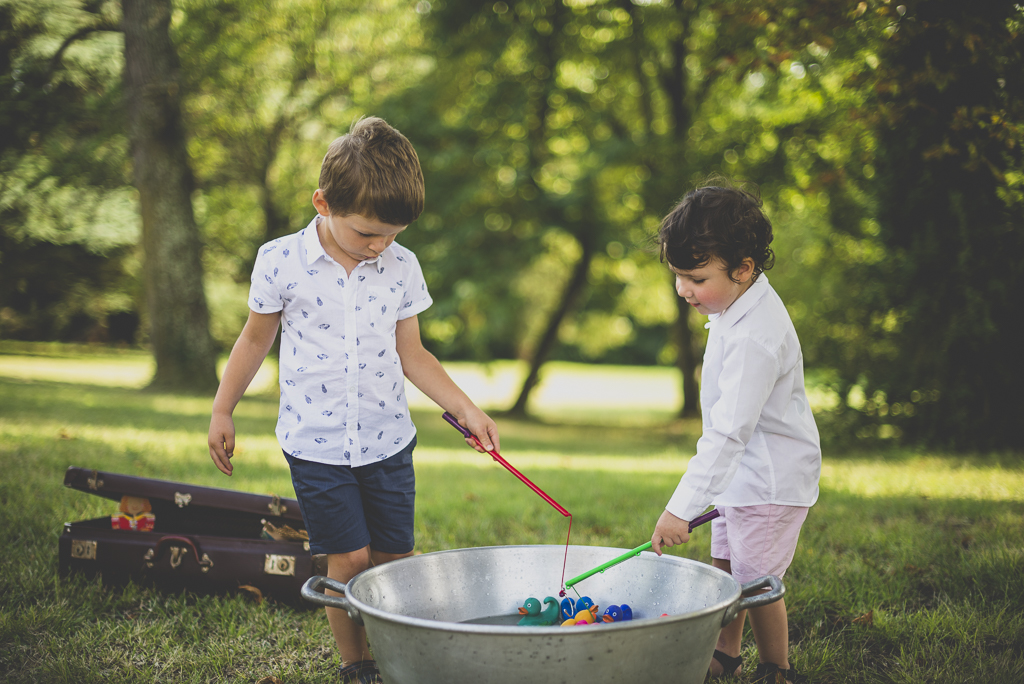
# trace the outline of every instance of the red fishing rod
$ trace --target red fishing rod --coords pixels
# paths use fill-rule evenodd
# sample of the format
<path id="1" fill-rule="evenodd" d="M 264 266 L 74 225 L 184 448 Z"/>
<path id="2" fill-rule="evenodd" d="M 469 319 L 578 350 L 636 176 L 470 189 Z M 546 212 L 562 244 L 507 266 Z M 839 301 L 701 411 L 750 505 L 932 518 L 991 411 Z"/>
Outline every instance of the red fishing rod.
<path id="1" fill-rule="evenodd" d="M 564 516 L 571 517 L 571 514 L 551 497 L 509 463 L 497 452 L 493 450 L 487 450 L 476 436 L 472 434 L 469 430 L 460 425 L 456 419 L 452 414 L 445 412 L 442 417 L 449 423 L 463 434 L 467 439 L 471 439 L 475 442 L 498 462 L 529 487 Z"/>
<path id="2" fill-rule="evenodd" d="M 448 412 L 444 412 L 442 418 L 463 434 L 466 439 L 471 439 L 495 460 L 499 463 L 564 516 L 569 518 L 569 529 L 567 534 L 565 556 L 563 560 L 562 586 L 561 595 L 565 593 L 564 578 L 569 540 L 571 534 L 572 516 L 568 511 L 507 461 L 496 451 L 486 449 L 477 437 L 466 428 L 460 425 L 455 417 Z"/>

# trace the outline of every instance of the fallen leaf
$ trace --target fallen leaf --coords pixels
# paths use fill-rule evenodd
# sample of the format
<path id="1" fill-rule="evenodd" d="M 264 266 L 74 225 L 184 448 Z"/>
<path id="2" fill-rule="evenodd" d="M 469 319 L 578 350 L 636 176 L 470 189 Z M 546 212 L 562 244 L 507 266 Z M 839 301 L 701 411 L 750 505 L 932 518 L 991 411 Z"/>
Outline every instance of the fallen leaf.
<path id="1" fill-rule="evenodd" d="M 274 676 L 267 676 L 257 681 L 259 682 L 255 684 L 284 684 L 283 680 L 280 679 Z"/>
<path id="2" fill-rule="evenodd" d="M 257 604 L 261 604 L 263 600 L 263 596 L 261 590 L 255 586 L 249 585 L 241 585 L 237 588 L 242 591 L 247 593 L 255 600 Z"/>
<path id="3" fill-rule="evenodd" d="M 852 620 L 852 624 L 858 624 L 869 625 L 873 624 L 873 609 L 864 614 Z"/>

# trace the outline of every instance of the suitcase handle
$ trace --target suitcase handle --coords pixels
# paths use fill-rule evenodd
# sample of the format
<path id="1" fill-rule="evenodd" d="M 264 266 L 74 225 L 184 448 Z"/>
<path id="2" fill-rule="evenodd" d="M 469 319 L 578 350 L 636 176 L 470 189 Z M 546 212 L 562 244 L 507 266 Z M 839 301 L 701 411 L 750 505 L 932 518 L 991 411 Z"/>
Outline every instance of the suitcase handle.
<path id="1" fill-rule="evenodd" d="M 162 555 L 162 551 L 168 548 L 182 549 L 177 544 L 184 544 L 191 549 L 202 572 L 207 573 L 214 564 L 207 554 L 201 552 L 195 541 L 188 537 L 177 535 L 166 535 L 159 540 L 155 546 L 147 550 L 143 557 L 147 568 L 153 568 L 155 563 Z M 172 568 L 177 568 L 181 562 L 182 552 L 176 553 L 172 552 L 170 563 Z"/>
<path id="2" fill-rule="evenodd" d="M 304 584 L 300 592 L 301 597 L 310 602 L 327 607 L 331 607 L 346 610 L 351 620 L 360 625 L 364 624 L 361 614 L 344 596 L 347 592 L 347 585 L 331 578 L 323 576 L 312 576 Z M 321 591 L 321 586 L 343 594 L 342 596 L 327 595 Z"/>

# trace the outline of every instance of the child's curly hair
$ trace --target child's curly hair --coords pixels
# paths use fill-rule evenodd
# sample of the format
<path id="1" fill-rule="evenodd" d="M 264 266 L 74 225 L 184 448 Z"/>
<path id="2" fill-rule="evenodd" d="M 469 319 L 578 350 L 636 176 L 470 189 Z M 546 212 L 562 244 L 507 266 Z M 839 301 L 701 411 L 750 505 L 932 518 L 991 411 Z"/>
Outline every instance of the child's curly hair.
<path id="1" fill-rule="evenodd" d="M 678 270 L 688 271 L 700 268 L 717 256 L 725 263 L 731 278 L 734 270 L 749 256 L 754 262 L 754 278 L 774 265 L 775 255 L 769 244 L 773 241 L 772 225 L 762 211 L 762 203 L 755 186 L 753 192 L 735 187 L 725 179 L 713 178 L 705 185 L 689 192 L 663 220 L 657 238 L 661 260 Z"/>

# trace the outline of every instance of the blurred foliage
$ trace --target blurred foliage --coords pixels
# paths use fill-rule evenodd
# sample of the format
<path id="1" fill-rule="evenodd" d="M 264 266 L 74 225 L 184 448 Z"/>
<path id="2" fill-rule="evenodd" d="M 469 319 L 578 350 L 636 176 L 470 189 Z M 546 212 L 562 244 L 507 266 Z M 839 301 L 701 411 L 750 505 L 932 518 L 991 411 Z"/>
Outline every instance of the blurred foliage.
<path id="1" fill-rule="evenodd" d="M 838 395 L 848 398 L 837 418 L 860 437 L 888 436 L 945 447 L 987 450 L 1023 446 L 1019 426 L 1024 416 L 1024 403 L 1018 390 L 1024 375 L 1018 358 L 1024 326 L 1016 296 L 1024 284 L 1024 81 L 1024 41 L 1021 6 L 991 1 L 968 6 L 946 0 L 923 0 L 883 9 L 888 39 L 880 46 L 877 70 L 865 81 L 871 124 L 878 132 L 870 185 L 871 209 L 855 226 L 836 221 L 836 254 L 849 254 L 846 281 L 853 285 L 819 321 L 836 332 L 826 333 L 822 362 L 836 370 Z"/>
<path id="2" fill-rule="evenodd" d="M 74 3 L 61 0 L 3 0 L 0 4 L 0 124 L 0 262 L 0 332 L 5 338 L 134 342 L 138 326 L 135 246 L 140 236 L 134 189 L 130 186 L 124 118 L 119 107 L 122 41 L 116 32 L 116 6 L 104 2 Z"/>
<path id="3" fill-rule="evenodd" d="M 436 304 L 419 317 L 426 344 L 443 359 L 532 358 L 550 344 L 548 357 L 593 362 L 672 364 L 680 352 L 672 328 L 678 314 L 670 277 L 649 248 L 659 220 L 688 189 L 713 172 L 758 185 L 776 230 L 777 266 L 767 275 L 786 303 L 802 340 L 807 366 L 831 389 L 833 410 L 821 416 L 822 431 L 843 440 L 902 438 L 988 448 L 1022 443 L 1007 431 L 1023 416 L 1011 389 L 1021 378 L 1011 357 L 1021 324 L 1011 297 L 1022 280 L 1021 9 L 992 0 L 968 7 L 945 1 L 840 3 L 833 0 L 553 0 L 311 1 L 179 0 L 172 28 L 183 68 L 185 118 L 197 187 L 193 201 L 204 238 L 213 334 L 226 348 L 243 325 L 250 264 L 259 243 L 305 225 L 324 147 L 360 115 L 381 115 L 414 141 L 427 179 L 427 210 L 401 238 L 421 259 Z M 1 123 L 14 134 L 0 143 L 0 336 L 30 339 L 115 339 L 112 314 L 139 315 L 136 215 L 120 106 L 120 44 L 117 2 L 43 0 L 0 0 Z M 705 335 L 702 319 L 690 322 L 698 346 Z"/>

